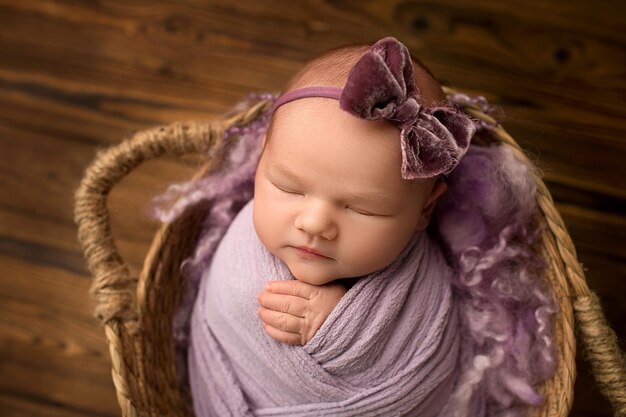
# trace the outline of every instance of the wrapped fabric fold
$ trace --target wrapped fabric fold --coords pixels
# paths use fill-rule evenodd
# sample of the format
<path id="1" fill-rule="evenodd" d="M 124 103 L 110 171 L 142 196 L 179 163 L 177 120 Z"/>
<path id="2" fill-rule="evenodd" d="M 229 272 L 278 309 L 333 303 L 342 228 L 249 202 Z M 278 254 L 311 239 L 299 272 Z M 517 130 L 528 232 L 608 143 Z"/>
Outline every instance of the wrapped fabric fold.
<path id="1" fill-rule="evenodd" d="M 361 278 L 345 295 L 313 338 L 305 346 L 291 346 L 277 342 L 268 336 L 258 318 L 256 296 L 270 279 L 294 279 L 285 264 L 266 250 L 256 235 L 252 221 L 252 200 L 240 212 L 219 245 L 211 266 L 203 278 L 192 316 L 189 365 L 194 406 L 198 417 L 237 415 L 276 416 L 347 416 L 404 415 L 437 416 L 450 397 L 457 376 L 459 344 L 458 318 L 451 290 L 452 273 L 438 247 L 426 233 L 417 233 L 397 259 L 387 267 Z"/>

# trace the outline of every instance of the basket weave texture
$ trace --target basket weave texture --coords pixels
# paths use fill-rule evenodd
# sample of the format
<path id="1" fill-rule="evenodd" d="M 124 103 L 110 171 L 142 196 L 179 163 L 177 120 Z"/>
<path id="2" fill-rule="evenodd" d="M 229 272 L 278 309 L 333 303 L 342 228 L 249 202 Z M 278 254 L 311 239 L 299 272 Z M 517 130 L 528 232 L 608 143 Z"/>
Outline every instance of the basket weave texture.
<path id="1" fill-rule="evenodd" d="M 106 199 L 112 187 L 144 161 L 167 155 L 178 156 L 191 153 L 221 155 L 223 131 L 233 126 L 244 126 L 259 117 L 271 104 L 267 101 L 260 101 L 230 117 L 212 122 L 196 122 L 176 123 L 139 132 L 121 143 L 98 153 L 94 161 L 88 168 L 75 196 L 75 220 L 78 226 L 78 234 L 90 271 L 94 279 L 90 293 L 95 301 L 95 315 L 104 327 L 112 362 L 112 376 L 123 417 L 193 416 L 190 394 L 178 384 L 175 365 L 175 352 L 171 334 L 171 320 L 180 302 L 184 287 L 184 281 L 179 269 L 181 262 L 191 255 L 196 243 L 200 226 L 210 207 L 205 203 L 198 203 L 170 224 L 163 225 L 156 234 L 139 277 L 132 277 L 112 238 Z M 512 137 L 500 125 L 490 130 L 494 139 L 511 148 L 517 158 L 532 168 L 537 186 L 537 204 L 547 226 L 535 247 L 549 267 L 546 278 L 550 283 L 559 306 L 554 325 L 554 343 L 557 348 L 558 365 L 555 374 L 539 388 L 545 399 L 541 406 L 532 410 L 530 416 L 561 417 L 568 415 L 573 401 L 573 385 L 576 374 L 575 361 L 576 329 L 601 391 L 612 403 L 616 416 L 626 417 L 626 367 L 623 353 L 619 348 L 616 335 L 605 319 L 597 296 L 590 291 L 570 237 L 539 172 Z M 473 104 L 467 104 L 464 110 L 474 117 L 495 126 L 496 121 Z M 198 176 L 219 166 L 219 156 L 207 162 Z M 457 92 L 445 89 L 448 97 Z"/>

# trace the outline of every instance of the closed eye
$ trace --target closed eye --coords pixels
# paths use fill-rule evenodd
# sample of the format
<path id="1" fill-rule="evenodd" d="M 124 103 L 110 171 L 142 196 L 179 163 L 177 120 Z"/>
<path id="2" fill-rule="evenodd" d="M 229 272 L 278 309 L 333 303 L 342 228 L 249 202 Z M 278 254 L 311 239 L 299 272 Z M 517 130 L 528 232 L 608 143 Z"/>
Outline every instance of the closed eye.
<path id="1" fill-rule="evenodd" d="M 283 192 L 288 194 L 299 195 L 304 195 L 304 194 L 299 192 L 291 191 L 284 189 L 273 183 L 272 183 L 277 189 Z"/>
<path id="2" fill-rule="evenodd" d="M 382 215 L 366 212 L 349 207 L 345 207 L 348 209 L 358 214 L 365 216 L 382 216 Z"/>

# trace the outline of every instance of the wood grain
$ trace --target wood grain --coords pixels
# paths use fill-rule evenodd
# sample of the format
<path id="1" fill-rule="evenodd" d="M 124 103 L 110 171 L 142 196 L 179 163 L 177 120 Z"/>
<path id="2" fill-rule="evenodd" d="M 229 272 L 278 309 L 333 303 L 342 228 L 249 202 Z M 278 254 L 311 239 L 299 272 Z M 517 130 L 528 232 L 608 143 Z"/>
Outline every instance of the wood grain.
<path id="1" fill-rule="evenodd" d="M 0 0 L 0 415 L 5 416 L 119 416 L 110 374 L 110 365 L 103 334 L 92 317 L 88 295 L 89 277 L 80 253 L 72 217 L 72 197 L 84 170 L 99 149 L 116 143 L 140 129 L 174 121 L 216 118 L 245 94 L 255 91 L 278 91 L 303 62 L 321 52 L 341 44 L 371 41 L 391 34 L 401 39 L 443 82 L 469 93 L 483 95 L 500 108 L 506 128 L 538 163 L 574 241 L 591 287 L 600 295 L 608 318 L 626 349 L 626 188 L 624 160 L 626 153 L 626 3 L 616 0 L 586 2 L 581 0 L 499 1 L 314 0 L 226 1 L 105 1 L 54 0 L 22 1 Z M 117 244 L 134 272 L 138 271 L 157 224 L 149 216 L 151 198 L 171 183 L 193 175 L 197 162 L 165 160 L 143 166 L 113 190 L 109 201 Z M 595 387 L 585 363 L 580 360 L 573 417 L 610 416 L 610 409 Z"/>

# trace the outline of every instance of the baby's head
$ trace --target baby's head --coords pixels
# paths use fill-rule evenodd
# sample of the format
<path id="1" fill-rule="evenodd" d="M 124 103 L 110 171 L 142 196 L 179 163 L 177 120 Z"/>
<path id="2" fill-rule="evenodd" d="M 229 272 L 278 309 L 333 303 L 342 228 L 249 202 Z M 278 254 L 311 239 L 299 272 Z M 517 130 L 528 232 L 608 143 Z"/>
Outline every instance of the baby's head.
<path id="1" fill-rule="evenodd" d="M 273 114 L 255 177 L 254 206 L 254 225 L 259 238 L 268 250 L 284 262 L 297 279 L 317 286 L 337 279 L 363 276 L 389 265 L 402 251 L 415 233 L 423 232 L 428 224 L 437 199 L 445 192 L 446 185 L 436 177 L 405 179 L 401 173 L 402 155 L 400 140 L 401 130 L 386 120 L 365 120 L 342 110 L 337 99 L 311 96 L 281 104 Z M 330 51 L 309 62 L 289 83 L 285 93 L 312 86 L 345 87 L 350 70 L 371 46 L 350 46 Z M 420 93 L 420 104 L 429 107 L 440 105 L 446 101 L 440 85 L 422 64 L 413 61 L 415 84 Z M 309 248 L 324 256 L 313 256 L 302 251 L 300 247 Z"/>

